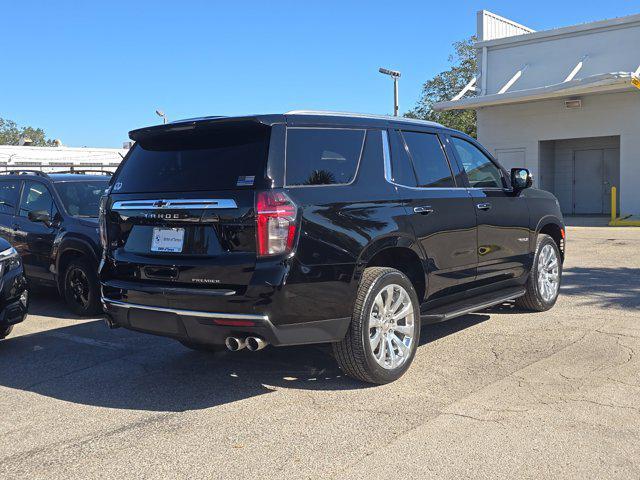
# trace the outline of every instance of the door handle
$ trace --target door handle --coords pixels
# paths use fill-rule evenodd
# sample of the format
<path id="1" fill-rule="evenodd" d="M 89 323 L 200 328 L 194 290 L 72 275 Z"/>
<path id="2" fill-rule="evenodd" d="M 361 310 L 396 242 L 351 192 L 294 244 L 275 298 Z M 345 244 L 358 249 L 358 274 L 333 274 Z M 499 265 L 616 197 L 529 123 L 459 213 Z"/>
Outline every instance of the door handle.
<path id="1" fill-rule="evenodd" d="M 434 209 L 430 206 L 420 206 L 418 207 L 414 207 L 414 210 L 413 208 L 414 213 L 418 213 L 423 215 L 427 215 L 434 212 Z"/>
<path id="2" fill-rule="evenodd" d="M 477 203 L 477 208 L 480 210 L 486 211 L 491 209 L 492 207 L 491 203 L 479 203 L 478 205 Z"/>

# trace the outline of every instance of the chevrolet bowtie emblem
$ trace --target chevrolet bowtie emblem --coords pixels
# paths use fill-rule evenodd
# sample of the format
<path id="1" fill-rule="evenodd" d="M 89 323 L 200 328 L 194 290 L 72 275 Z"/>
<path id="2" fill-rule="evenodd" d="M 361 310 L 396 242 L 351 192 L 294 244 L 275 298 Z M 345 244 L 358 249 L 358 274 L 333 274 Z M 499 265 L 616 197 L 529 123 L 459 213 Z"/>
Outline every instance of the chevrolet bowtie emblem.
<path id="1" fill-rule="evenodd" d="M 163 200 L 159 200 L 155 202 L 154 201 L 153 206 L 157 208 L 161 208 L 169 204 L 167 202 Z"/>

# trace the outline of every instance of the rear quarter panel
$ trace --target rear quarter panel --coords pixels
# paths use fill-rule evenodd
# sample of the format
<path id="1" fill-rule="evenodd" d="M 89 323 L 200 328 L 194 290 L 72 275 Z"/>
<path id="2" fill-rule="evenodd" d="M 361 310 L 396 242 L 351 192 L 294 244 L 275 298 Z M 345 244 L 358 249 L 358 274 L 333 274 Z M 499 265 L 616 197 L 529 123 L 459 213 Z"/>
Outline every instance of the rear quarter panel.
<path id="1" fill-rule="evenodd" d="M 286 303 L 288 312 L 284 312 L 283 323 L 350 317 L 359 279 L 359 273 L 366 259 L 382 249 L 400 244 L 408 245 L 415 241 L 406 232 L 411 232 L 410 226 L 405 225 L 406 212 L 398 197 L 394 187 L 384 180 L 384 168 L 380 130 L 369 129 L 367 135 L 356 179 L 349 185 L 287 187 L 286 191 L 299 208 L 301 219 L 298 244 L 286 282 Z"/>

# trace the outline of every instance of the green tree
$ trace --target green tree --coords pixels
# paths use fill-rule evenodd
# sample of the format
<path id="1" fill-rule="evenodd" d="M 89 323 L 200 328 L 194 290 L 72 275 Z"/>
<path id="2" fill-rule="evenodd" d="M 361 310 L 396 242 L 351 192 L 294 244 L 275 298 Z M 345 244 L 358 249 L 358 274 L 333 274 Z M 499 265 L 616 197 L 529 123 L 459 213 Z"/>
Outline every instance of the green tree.
<path id="1" fill-rule="evenodd" d="M 476 118 L 476 113 L 474 109 L 445 111 L 435 111 L 432 106 L 437 102 L 450 100 L 463 89 L 476 73 L 477 63 L 475 50 L 473 46 L 476 37 L 471 37 L 465 40 L 453 43 L 454 54 L 450 55 L 448 60 L 452 65 L 450 69 L 438 74 L 433 78 L 424 83 L 420 98 L 414 108 L 405 114 L 406 117 L 434 121 L 444 125 L 464 132 L 474 137 L 477 135 Z"/>
<path id="2" fill-rule="evenodd" d="M 18 145 L 21 138 L 26 137 L 32 140 L 32 146 L 55 146 L 54 140 L 48 139 L 43 129 L 30 127 L 19 127 L 14 121 L 0 118 L 0 145 Z"/>

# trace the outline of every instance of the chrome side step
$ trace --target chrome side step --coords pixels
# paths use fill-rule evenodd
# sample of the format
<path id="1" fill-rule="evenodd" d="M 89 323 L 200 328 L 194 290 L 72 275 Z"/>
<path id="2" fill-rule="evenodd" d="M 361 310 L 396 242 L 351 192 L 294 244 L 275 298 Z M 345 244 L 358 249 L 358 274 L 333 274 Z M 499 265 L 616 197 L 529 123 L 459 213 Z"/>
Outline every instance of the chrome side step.
<path id="1" fill-rule="evenodd" d="M 421 319 L 429 323 L 435 323 L 448 320 L 457 317 L 475 312 L 500 304 L 504 302 L 513 300 L 525 294 L 526 290 L 522 287 L 514 287 L 496 292 L 466 299 L 450 304 L 441 306 L 433 309 L 425 313 L 421 314 Z"/>

